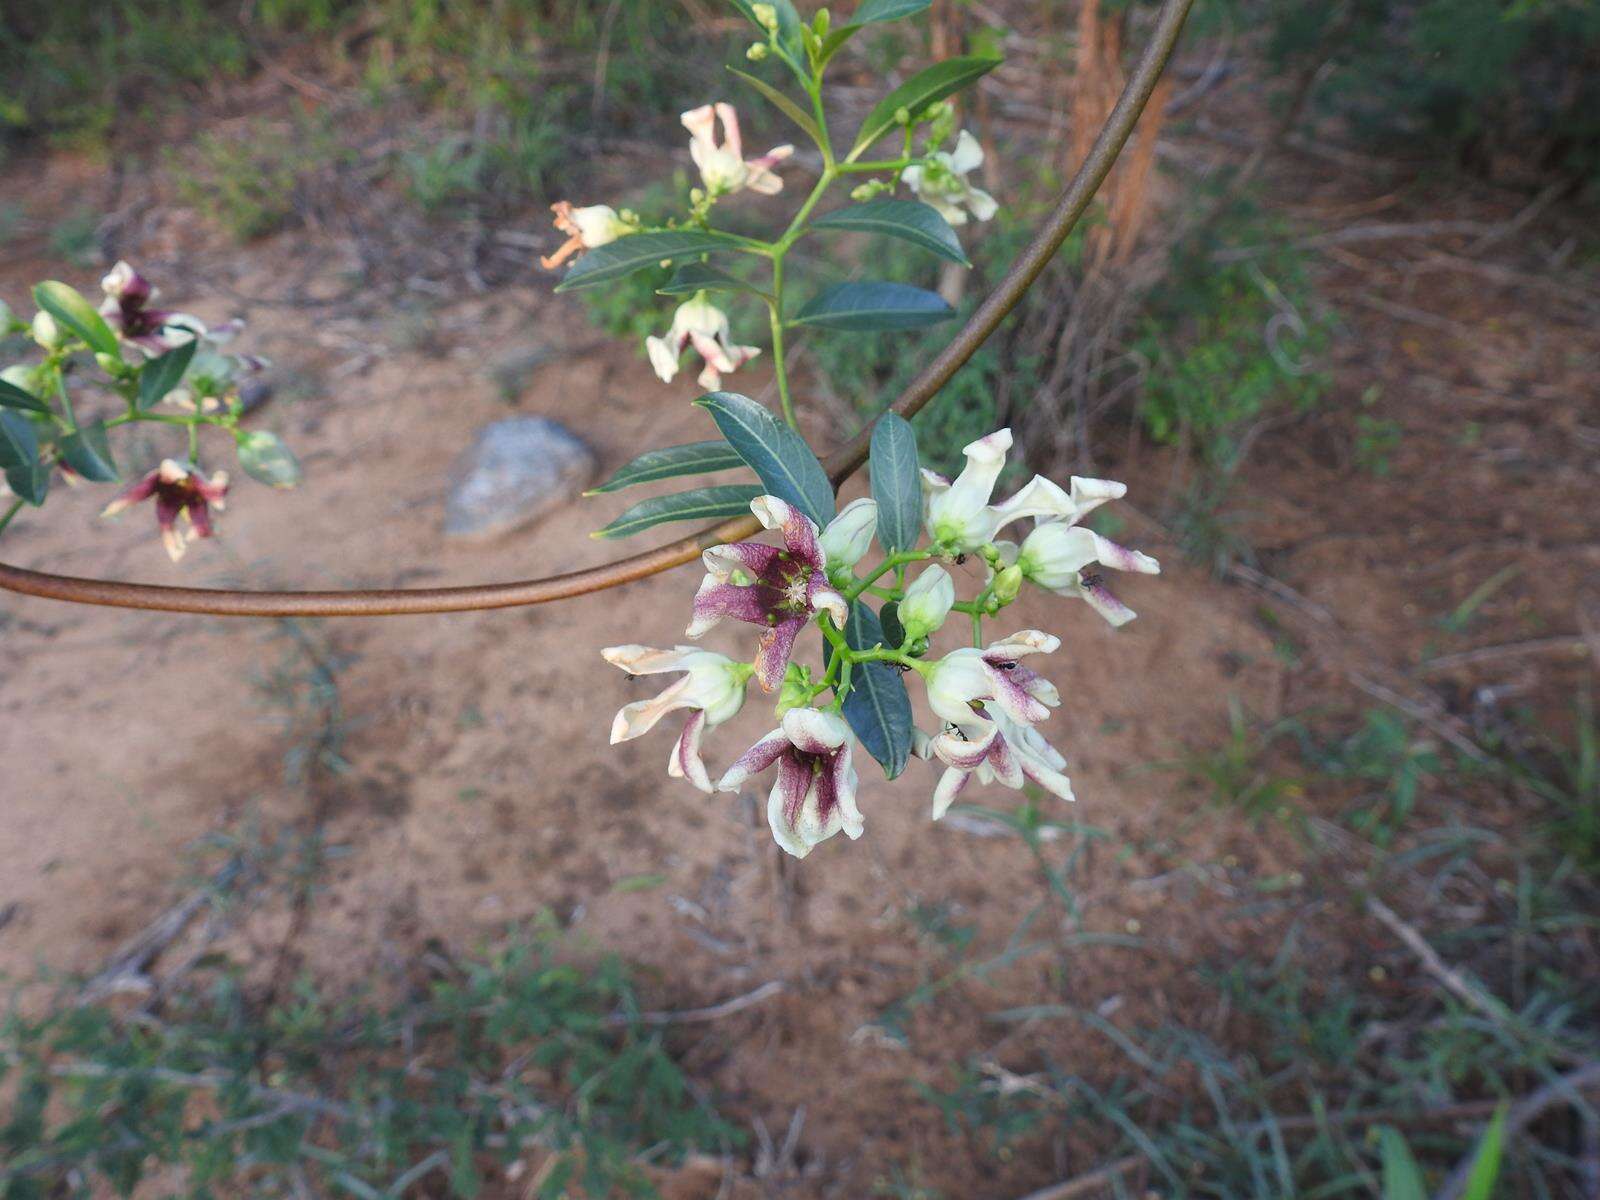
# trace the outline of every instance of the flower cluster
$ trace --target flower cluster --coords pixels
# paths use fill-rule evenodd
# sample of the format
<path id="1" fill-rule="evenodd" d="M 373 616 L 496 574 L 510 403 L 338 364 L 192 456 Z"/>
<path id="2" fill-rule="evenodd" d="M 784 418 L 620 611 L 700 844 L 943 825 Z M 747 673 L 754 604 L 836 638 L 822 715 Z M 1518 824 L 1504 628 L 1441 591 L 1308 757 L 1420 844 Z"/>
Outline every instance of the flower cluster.
<path id="1" fill-rule="evenodd" d="M 727 620 L 759 628 L 748 661 L 685 646 L 663 651 L 633 644 L 606 649 L 603 657 L 632 675 L 680 671 L 683 677 L 654 698 L 630 703 L 618 713 L 611 732 L 613 744 L 643 735 L 671 710 L 690 711 L 667 768 L 705 792 L 738 790 L 758 773 L 777 768 L 768 801 L 768 820 L 778 845 L 800 858 L 838 831 L 854 839 L 864 832 L 853 759 L 859 738 L 850 721 L 851 679 L 881 664 L 919 676 L 936 731 L 910 730 L 915 754 L 943 768 L 933 792 L 932 815 L 937 820 L 972 781 L 1020 789 L 1029 782 L 1066 801 L 1074 798 L 1064 759 L 1039 730 L 1061 701 L 1058 690 L 1024 660 L 1056 652 L 1059 638 L 1031 628 L 985 643 L 981 622 L 1016 600 L 1025 581 L 1057 595 L 1082 597 L 1117 626 L 1134 616 L 1104 588 L 1096 569 L 1158 573 L 1156 560 L 1103 538 L 1080 523 L 1087 514 L 1126 491 L 1118 482 L 1074 477 L 1066 489 L 1037 474 L 1004 502 L 992 496 L 1012 440 L 1002 429 L 965 447 L 966 467 L 953 482 L 926 470 L 921 477 L 924 547 L 889 552 L 875 568 L 858 571 L 878 530 L 878 502 L 857 499 L 821 528 L 791 503 L 770 494 L 755 498 L 750 511 L 778 539 L 715 546 L 702 554 L 706 574 L 693 599 L 687 637 L 698 639 Z M 777 726 L 737 758 L 715 782 L 702 757 L 703 734 L 739 713 L 751 679 L 777 700 Z M 884 599 L 895 627 L 872 645 L 852 644 L 844 635 L 853 609 L 866 596 Z M 797 640 L 814 624 L 830 648 L 830 666 L 818 681 L 795 660 Z M 973 554 L 985 563 L 985 586 L 972 601 L 958 601 L 950 568 Z M 972 618 L 972 643 L 932 657 L 929 643 L 957 612 Z M 996 539 L 999 530 L 1025 518 L 1035 523 L 1020 545 Z"/>

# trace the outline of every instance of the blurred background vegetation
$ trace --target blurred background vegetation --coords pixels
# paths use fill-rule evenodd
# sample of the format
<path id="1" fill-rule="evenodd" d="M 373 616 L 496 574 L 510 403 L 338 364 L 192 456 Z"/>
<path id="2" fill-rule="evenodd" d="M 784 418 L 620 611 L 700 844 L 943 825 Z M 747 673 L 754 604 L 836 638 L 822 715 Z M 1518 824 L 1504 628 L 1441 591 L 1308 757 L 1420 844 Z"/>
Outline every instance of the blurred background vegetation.
<path id="1" fill-rule="evenodd" d="M 1322 978 L 1315 935 L 1296 927 L 1254 959 L 1204 971 L 1198 986 L 1249 1031 L 1231 1040 L 1178 1019 L 1128 1034 L 1096 1013 L 1053 1003 L 996 1020 L 1062 1021 L 1116 1044 L 1127 1070 L 1095 1083 L 1048 1064 L 1021 1080 L 984 1061 L 951 1063 L 947 1080 L 918 1094 L 977 1157 L 1002 1161 L 1050 1123 L 1072 1122 L 1116 1165 L 1109 1188 L 1140 1164 L 1172 1195 L 1410 1198 L 1407 1159 L 1441 1180 L 1505 1101 L 1542 1095 L 1545 1109 L 1516 1110 L 1501 1195 L 1594 1196 L 1597 1114 L 1584 1100 L 1549 1120 L 1551 1083 L 1593 1066 L 1599 1025 L 1592 976 L 1600 847 L 1600 736 L 1589 700 L 1570 693 L 1556 706 L 1511 708 L 1461 750 L 1414 710 L 1389 704 L 1266 724 L 1235 708 L 1229 728 L 1160 768 L 1214 811 L 1279 830 L 1360 880 L 1410 873 L 1479 916 L 1436 940 L 1472 980 L 1458 991 L 1431 976 L 1397 987 L 1398 955 L 1355 975 Z M 1075 470 L 1117 445 L 1165 447 L 1172 480 L 1159 515 L 1194 558 L 1221 576 L 1259 562 L 1236 497 L 1255 447 L 1331 402 L 1329 350 L 1346 332 L 1309 249 L 1271 203 L 1259 168 L 1275 147 L 1339 130 L 1336 169 L 1361 171 L 1361 154 L 1398 157 L 1441 186 L 1489 180 L 1534 204 L 1593 205 L 1600 182 L 1600 4 L 1579 0 L 1199 0 L 1189 39 L 1217 50 L 1164 91 L 1099 204 L 1026 301 L 917 420 L 925 460 L 953 468 L 966 441 L 1003 423 L 1017 428 L 1033 469 Z M 0 27 L 0 147 L 8 172 L 47 152 L 81 154 L 159 184 L 239 243 L 347 219 L 365 231 L 367 283 L 407 278 L 427 243 L 457 246 L 544 226 L 543 205 L 624 178 L 607 196 L 651 216 L 686 192 L 687 176 L 644 187 L 632 165 L 679 144 L 676 114 L 741 53 L 749 32 L 713 0 L 492 0 L 254 0 L 62 0 L 8 5 Z M 107 1008 L 78 1002 L 0 1028 L 2 1198 L 130 1192 L 156 1169 L 181 1163 L 193 1195 L 230 1195 L 241 1177 L 271 1195 L 400 1196 L 430 1172 L 458 1195 L 476 1194 L 479 1164 L 532 1139 L 552 1154 L 528 1195 L 648 1190 L 647 1168 L 739 1141 L 684 1073 L 658 1021 L 642 1018 L 628 969 L 594 954 L 574 968 L 541 930 L 518 953 L 435 963 L 431 983 L 398 1008 L 280 985 L 248 1000 L 224 973 L 133 1033 Z M 1037 4 L 1052 35 L 1023 46 L 1006 29 L 1007 6 L 949 2 L 930 21 L 859 39 L 841 68 L 841 104 L 857 103 L 903 55 L 998 47 L 1074 83 L 1068 125 L 1027 142 L 983 94 L 966 115 L 985 134 L 1002 214 L 970 239 L 973 273 L 942 271 L 894 242 L 842 249 L 809 241 L 804 276 L 818 286 L 858 269 L 939 288 L 965 315 L 1024 242 L 1104 108 L 1148 5 Z M 1054 948 L 1025 935 L 989 948 L 947 907 L 913 908 L 902 932 L 930 950 L 930 980 L 881 1014 L 885 1038 L 960 982 L 1036 953 L 1063 979 L 1090 934 L 1074 923 L 1079 858 L 1103 833 L 1053 821 L 1029 802 L 1009 811 L 967 810 L 1037 856 L 1039 899 L 1073 932 Z M 841 434 L 860 426 L 943 343 L 941 332 L 803 340 L 797 351 L 809 396 Z M 1404 432 L 1377 389 L 1340 414 L 1338 452 L 1357 478 L 1385 478 Z M 1155 140 L 1163 130 L 1198 130 L 1247 152 L 1239 166 L 1161 196 Z M 284 846 L 255 831 L 220 849 L 253 882 L 302 894 L 322 864 L 318 846 Z M 327 670 L 287 680 L 298 754 L 335 771 L 336 684 Z M 648 272 L 583 301 L 597 330 L 637 345 L 669 312 Z M 1240 70 L 1260 77 L 1270 118 L 1244 131 L 1206 124 L 1205 90 Z M 48 234 L 52 254 L 87 267 L 102 263 L 106 230 L 90 206 L 58 214 Z M 1444 794 L 1532 814 L 1511 838 L 1424 817 Z M 470 267 L 430 288 L 492 287 L 526 271 L 527 242 L 509 267 L 453 250 Z M 880 1194 L 927 1200 L 940 1192 L 909 1163 L 885 1171 Z M 421 1040 L 443 1066 L 425 1078 L 393 1068 L 405 1039 Z M 1492 587 L 1438 620 L 1441 639 L 1467 629 Z M 1242 915 L 1295 885 L 1287 873 L 1238 897 Z M 748 104 L 750 140 L 787 136 Z M 263 107 L 251 88 L 264 80 L 293 99 Z M 1332 816 L 1303 802 L 1314 788 L 1340 797 Z M 0 246 L 24 219 L 0 207 Z M 1292 662 L 1306 649 L 1285 631 L 1278 652 Z M 1492 878 L 1479 859 L 1492 844 L 1503 870 Z"/>

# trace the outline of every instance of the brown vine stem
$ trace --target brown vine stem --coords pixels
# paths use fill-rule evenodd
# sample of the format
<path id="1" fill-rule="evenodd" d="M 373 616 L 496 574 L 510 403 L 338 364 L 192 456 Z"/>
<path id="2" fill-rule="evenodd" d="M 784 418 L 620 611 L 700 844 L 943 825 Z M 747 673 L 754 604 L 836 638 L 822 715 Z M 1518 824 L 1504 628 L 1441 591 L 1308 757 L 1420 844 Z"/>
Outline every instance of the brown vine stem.
<path id="1" fill-rule="evenodd" d="M 331 592 L 259 592 L 150 585 L 56 575 L 0 563 L 0 588 L 47 599 L 114 607 L 225 616 L 288 617 L 377 616 L 467 611 L 538 604 L 619 586 L 688 563 L 711 546 L 755 535 L 760 529 L 754 518 L 738 518 L 661 547 L 596 568 L 534 580 L 440 588 L 355 590 Z M 1164 0 L 1151 36 L 1122 93 L 1082 163 L 1041 228 L 956 336 L 906 388 L 891 407 L 908 418 L 923 408 L 1019 302 L 1083 216 L 1128 139 L 1170 57 L 1193 0 Z M 830 456 L 825 465 L 836 487 L 867 461 L 870 432 L 865 431 Z"/>

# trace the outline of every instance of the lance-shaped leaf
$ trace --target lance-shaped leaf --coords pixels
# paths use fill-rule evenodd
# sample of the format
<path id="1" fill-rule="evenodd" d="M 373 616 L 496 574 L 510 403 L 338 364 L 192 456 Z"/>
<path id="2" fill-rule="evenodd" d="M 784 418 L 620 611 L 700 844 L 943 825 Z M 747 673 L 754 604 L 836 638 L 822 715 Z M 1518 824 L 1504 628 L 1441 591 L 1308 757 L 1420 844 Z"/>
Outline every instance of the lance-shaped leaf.
<path id="1" fill-rule="evenodd" d="M 46 312 L 61 326 L 81 339 L 95 352 L 116 356 L 119 352 L 119 344 L 115 333 L 89 302 L 77 291 L 64 283 L 52 280 L 39 283 L 33 290 L 33 297 L 39 308 Z"/>
<path id="2" fill-rule="evenodd" d="M 680 295 L 691 294 L 701 291 L 746 291 L 759 293 L 760 289 L 748 282 L 720 269 L 704 263 L 692 261 L 680 265 L 666 284 L 656 290 L 659 295 Z"/>
<path id="3" fill-rule="evenodd" d="M 51 469 L 48 464 L 37 460 L 29 464 L 5 469 L 4 476 L 7 484 L 16 495 L 27 503 L 36 507 L 44 502 L 49 490 Z"/>
<path id="4" fill-rule="evenodd" d="M 995 57 L 965 56 L 943 61 L 920 72 L 881 100 L 871 111 L 863 123 L 848 158 L 854 159 L 898 123 L 897 116 L 902 108 L 914 120 L 931 106 L 970 85 L 998 65 L 1001 60 Z"/>
<path id="5" fill-rule="evenodd" d="M 796 507 L 820 527 L 826 525 L 835 512 L 832 487 L 819 461 L 799 433 L 774 418 L 765 408 L 745 396 L 728 392 L 713 392 L 694 401 L 711 413 L 725 439 L 756 473 L 768 492 Z"/>
<path id="6" fill-rule="evenodd" d="M 668 447 L 646 452 L 622 467 L 603 483 L 585 493 L 589 496 L 611 492 L 635 485 L 678 476 L 703 474 L 745 467 L 744 461 L 728 442 L 720 438 Z"/>
<path id="7" fill-rule="evenodd" d="M 937 293 L 905 284 L 885 282 L 851 282 L 832 286 L 803 307 L 792 319 L 792 324 L 844 331 L 879 331 L 921 328 L 953 317 L 956 311 Z"/>
<path id="8" fill-rule="evenodd" d="M 891 664 L 873 662 L 854 665 L 851 678 L 851 689 L 842 707 L 843 714 L 862 745 L 882 766 L 888 778 L 893 779 L 905 769 L 912 747 L 913 715 L 909 696 L 900 670 Z M 868 650 L 888 642 L 878 617 L 864 604 L 858 601 L 851 605 L 850 618 L 844 631 L 847 644 L 854 650 Z"/>
<path id="9" fill-rule="evenodd" d="M 925 249 L 949 261 L 966 266 L 971 265 L 954 230 L 940 213 L 929 205 L 916 201 L 900 199 L 879 199 L 834 210 L 810 222 L 813 229 L 858 231 L 895 237 Z"/>
<path id="10" fill-rule="evenodd" d="M 764 491 L 762 485 L 711 486 L 645 500 L 629 508 L 606 526 L 591 535 L 596 538 L 613 539 L 627 537 L 665 522 L 716 519 L 747 515 L 750 511 L 750 502 Z"/>
<path id="11" fill-rule="evenodd" d="M 872 493 L 877 506 L 877 537 L 885 550 L 892 553 L 912 549 L 920 538 L 922 519 L 922 498 L 918 451 L 914 432 L 909 422 L 895 412 L 886 412 L 877 422 L 870 441 L 870 472 Z"/>
<path id="12" fill-rule="evenodd" d="M 293 488 L 301 482 L 303 474 L 296 456 L 278 436 L 268 431 L 253 431 L 237 435 L 237 453 L 241 467 L 251 478 L 273 487 L 282 489 Z"/>
<path id="13" fill-rule="evenodd" d="M 8 470 L 31 465 L 38 460 L 39 454 L 37 434 L 31 421 L 19 412 L 8 410 L 0 410 L 0 469 Z"/>
<path id="14" fill-rule="evenodd" d="M 730 66 L 729 71 L 752 87 L 794 122 L 820 147 L 822 140 L 820 128 L 813 117 L 807 113 L 792 99 L 760 78 Z"/>
<path id="15" fill-rule="evenodd" d="M 42 400 L 21 388 L 0 378 L 0 407 L 6 407 L 46 414 L 50 412 L 49 406 Z"/>
<path id="16" fill-rule="evenodd" d="M 824 41 L 821 57 L 825 61 L 831 58 L 846 41 L 861 28 L 869 24 L 893 21 L 919 14 L 930 7 L 932 0 L 863 0 L 852 14 L 833 30 Z"/>
<path id="17" fill-rule="evenodd" d="M 61 439 L 59 447 L 62 462 L 90 482 L 111 482 L 119 479 L 120 475 L 109 446 L 104 421 L 97 420 L 79 428 Z"/>
<path id="18" fill-rule="evenodd" d="M 726 234 L 697 230 L 650 232 L 632 234 L 587 251 L 577 260 L 555 290 L 559 292 L 586 288 L 608 281 L 624 277 L 647 267 L 718 251 L 736 250 L 744 244 L 742 240 Z"/>
<path id="19" fill-rule="evenodd" d="M 199 339 L 192 339 L 146 363 L 141 370 L 137 405 L 140 410 L 147 410 L 163 399 L 177 386 L 195 355 Z"/>

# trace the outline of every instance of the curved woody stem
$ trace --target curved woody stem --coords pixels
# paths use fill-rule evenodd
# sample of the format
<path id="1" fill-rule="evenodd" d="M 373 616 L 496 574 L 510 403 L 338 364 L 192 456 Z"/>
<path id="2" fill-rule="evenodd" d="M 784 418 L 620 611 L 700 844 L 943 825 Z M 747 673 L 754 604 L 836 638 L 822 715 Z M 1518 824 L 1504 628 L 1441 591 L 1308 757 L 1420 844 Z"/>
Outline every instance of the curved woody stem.
<path id="1" fill-rule="evenodd" d="M 761 530 L 753 516 L 731 519 L 664 546 L 599 567 L 533 580 L 439 588 L 358 590 L 331 592 L 257 592 L 138 584 L 64 576 L 0 564 L 0 588 L 42 598 L 114 607 L 227 616 L 314 617 L 331 616 L 378 616 L 481 610 L 545 603 L 619 586 L 688 563 L 712 546 L 753 536 Z M 907 419 L 923 408 L 1016 306 L 1080 220 L 1120 154 L 1171 55 L 1193 0 L 1163 0 L 1152 36 L 1087 155 L 1047 219 L 995 288 L 946 347 L 914 378 L 891 407 Z M 831 455 L 825 465 L 835 487 L 867 461 L 870 435 L 869 428 Z"/>

